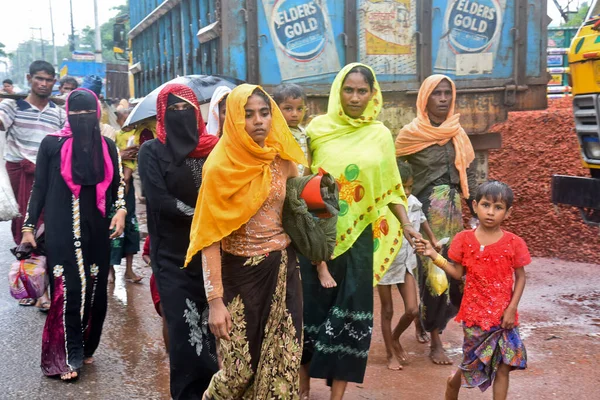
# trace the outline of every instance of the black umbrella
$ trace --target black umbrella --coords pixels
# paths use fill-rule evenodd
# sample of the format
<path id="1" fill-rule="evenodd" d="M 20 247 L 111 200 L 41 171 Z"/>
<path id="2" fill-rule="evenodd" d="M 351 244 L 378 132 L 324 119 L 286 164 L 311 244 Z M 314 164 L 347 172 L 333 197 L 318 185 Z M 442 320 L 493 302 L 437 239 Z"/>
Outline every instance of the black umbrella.
<path id="1" fill-rule="evenodd" d="M 139 103 L 135 107 L 129 115 L 124 126 L 128 126 L 149 118 L 156 117 L 156 105 L 158 95 L 164 86 L 170 83 L 176 83 L 185 85 L 191 88 L 197 96 L 199 104 L 209 103 L 215 90 L 220 86 L 226 86 L 232 89 L 245 82 L 235 78 L 216 75 L 188 75 L 176 78 L 158 87 L 149 94 Z"/>

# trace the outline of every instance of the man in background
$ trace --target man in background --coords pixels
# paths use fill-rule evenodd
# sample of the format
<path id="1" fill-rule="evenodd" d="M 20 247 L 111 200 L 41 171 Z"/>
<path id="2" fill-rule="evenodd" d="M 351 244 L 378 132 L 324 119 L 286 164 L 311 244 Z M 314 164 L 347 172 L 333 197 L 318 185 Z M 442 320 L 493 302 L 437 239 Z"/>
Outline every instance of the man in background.
<path id="1" fill-rule="evenodd" d="M 6 79 L 2 82 L 3 86 L 2 93 L 7 94 L 12 94 L 16 93 L 14 91 L 13 81 L 10 79 Z"/>
<path id="2" fill-rule="evenodd" d="M 61 96 L 67 95 L 72 91 L 78 88 L 80 86 L 79 85 L 76 79 L 70 76 L 65 76 L 59 80 L 59 91 Z"/>
<path id="3" fill-rule="evenodd" d="M 21 216 L 12 220 L 12 231 L 14 240 L 17 245 L 21 243 L 24 218 L 33 184 L 36 160 L 41 141 L 49 134 L 60 130 L 65 123 L 67 117 L 65 111 L 50 100 L 52 89 L 56 81 L 54 68 L 49 62 L 38 60 L 30 65 L 27 77 L 31 90 L 28 96 L 24 99 L 5 99 L 0 105 L 0 129 L 7 132 L 4 155 L 7 170 Z M 49 299 L 40 299 L 41 303 L 40 308 L 49 309 Z M 34 305 L 30 303 L 21 305 Z"/>

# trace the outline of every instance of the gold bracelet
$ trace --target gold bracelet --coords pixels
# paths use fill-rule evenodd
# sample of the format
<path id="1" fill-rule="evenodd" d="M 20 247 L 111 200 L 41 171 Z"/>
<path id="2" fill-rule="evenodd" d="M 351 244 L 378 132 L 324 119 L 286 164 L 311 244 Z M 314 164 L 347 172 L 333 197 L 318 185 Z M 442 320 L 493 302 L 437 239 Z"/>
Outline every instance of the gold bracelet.
<path id="1" fill-rule="evenodd" d="M 414 226 L 410 223 L 406 223 L 402 224 L 402 226 L 403 228 L 408 226 L 412 227 Z"/>
<path id="2" fill-rule="evenodd" d="M 437 254 L 439 255 L 433 261 L 434 265 L 435 265 L 441 268 L 447 265 L 448 262 L 446 258 L 444 258 L 441 254 Z"/>

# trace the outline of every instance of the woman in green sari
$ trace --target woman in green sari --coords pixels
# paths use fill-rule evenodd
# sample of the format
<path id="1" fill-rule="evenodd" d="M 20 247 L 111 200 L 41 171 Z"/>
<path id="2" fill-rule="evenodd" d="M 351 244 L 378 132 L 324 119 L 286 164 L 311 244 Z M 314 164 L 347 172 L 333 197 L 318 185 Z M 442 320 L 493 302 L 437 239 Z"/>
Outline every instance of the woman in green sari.
<path id="1" fill-rule="evenodd" d="M 311 377 L 325 379 L 332 389 L 330 399 L 342 399 L 348 381 L 362 383 L 366 367 L 373 322 L 373 287 L 382 277 L 399 250 L 404 226 L 404 234 L 410 242 L 421 235 L 411 226 L 406 213 L 406 198 L 396 163 L 392 134 L 377 118 L 383 104 L 380 87 L 371 68 L 362 64 L 354 63 L 346 66 L 338 74 L 331 88 L 327 114 L 314 119 L 307 128 L 312 156 L 312 172 L 316 173 L 321 168 L 333 175 L 340 186 L 340 212 L 337 225 L 337 242 L 333 258 L 327 265 L 338 286 L 324 289 L 319 280 L 317 270 L 308 260 L 301 260 L 304 297 L 304 331 L 305 339 L 301 375 L 301 399 L 308 398 Z"/>

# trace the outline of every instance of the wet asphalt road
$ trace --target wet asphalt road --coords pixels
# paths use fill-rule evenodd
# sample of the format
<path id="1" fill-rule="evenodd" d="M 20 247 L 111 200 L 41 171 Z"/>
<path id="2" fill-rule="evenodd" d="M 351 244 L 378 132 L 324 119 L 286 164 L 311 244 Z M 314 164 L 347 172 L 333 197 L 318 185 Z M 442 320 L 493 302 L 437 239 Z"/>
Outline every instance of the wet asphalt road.
<path id="1" fill-rule="evenodd" d="M 10 296 L 6 277 L 9 265 L 14 259 L 8 249 L 13 246 L 9 223 L 1 222 L 0 230 L 0 400 L 9 399 L 88 399 L 92 400 L 149 399 L 168 399 L 168 362 L 162 342 L 160 319 L 154 311 L 148 287 L 150 272 L 136 256 L 136 272 L 145 276 L 142 284 L 125 284 L 122 279 L 122 269 L 117 271 L 117 283 L 109 288 L 109 307 L 103 336 L 93 366 L 85 366 L 78 383 L 67 383 L 43 377 L 39 366 L 41 337 L 45 316 L 33 307 L 20 307 Z M 536 259 L 527 270 L 527 286 L 520 307 L 521 331 L 529 354 L 529 370 L 512 373 L 509 399 L 599 399 L 600 376 L 597 372 L 597 361 L 600 357 L 600 265 L 570 263 L 554 260 Z M 373 339 L 364 384 L 349 383 L 346 399 L 362 399 L 385 400 L 403 399 L 418 400 L 443 399 L 445 380 L 456 368 L 452 366 L 434 366 L 428 358 L 428 347 L 415 341 L 413 328 L 409 329 L 401 339 L 410 357 L 410 363 L 401 371 L 390 371 L 386 368 L 384 347 L 379 327 L 379 300 L 376 294 Z M 454 362 L 459 363 L 461 358 L 462 330 L 457 323 L 451 322 L 443 336 L 444 343 Z M 328 390 L 322 381 L 313 380 L 312 400 L 328 400 Z M 482 394 L 476 389 L 461 393 L 461 399 L 491 400 L 491 389 Z M 394 290 L 395 313 L 394 322 L 400 316 L 402 301 Z"/>
<path id="2" fill-rule="evenodd" d="M 138 259 L 136 272 L 145 276 L 142 284 L 126 284 L 121 277 L 123 271 L 117 271 L 117 282 L 109 287 L 109 303 L 103 336 L 93 365 L 83 367 L 80 380 L 75 383 L 66 383 L 44 377 L 40 368 L 41 338 L 45 316 L 34 307 L 21 307 L 9 294 L 7 276 L 9 264 L 15 260 L 8 249 L 13 246 L 9 223 L 1 222 L 0 230 L 0 399 L 87 399 L 91 400 L 150 399 L 168 399 L 168 362 L 162 342 L 160 319 L 154 310 L 149 291 L 150 268 L 143 267 Z"/>

